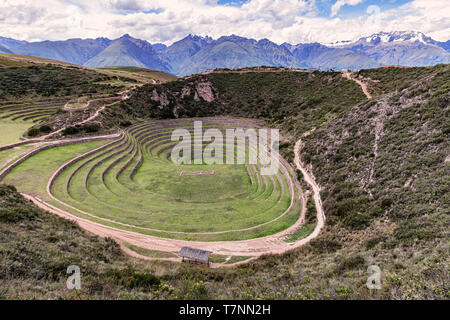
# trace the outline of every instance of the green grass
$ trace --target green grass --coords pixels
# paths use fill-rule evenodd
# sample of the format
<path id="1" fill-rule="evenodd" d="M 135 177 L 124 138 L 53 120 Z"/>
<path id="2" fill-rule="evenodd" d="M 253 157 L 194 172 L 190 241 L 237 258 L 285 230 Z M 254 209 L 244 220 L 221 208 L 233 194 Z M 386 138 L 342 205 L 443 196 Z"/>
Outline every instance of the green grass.
<path id="1" fill-rule="evenodd" d="M 227 257 L 226 255 L 212 254 L 211 253 L 209 260 L 210 262 L 215 263 L 224 263 L 226 261 Z"/>
<path id="2" fill-rule="evenodd" d="M 210 262 L 214 263 L 218 263 L 231 264 L 247 260 L 253 257 L 248 256 L 230 256 L 230 257 L 225 255 L 211 254 L 210 257 Z"/>
<path id="3" fill-rule="evenodd" d="M 113 241 L 90 236 L 72 223 L 37 209 L 17 193 L 0 185 L 0 298 L 15 299 L 268 299 L 449 299 L 448 250 L 448 160 L 448 71 L 439 71 L 439 67 L 417 70 L 429 80 L 414 82 L 404 93 L 394 92 L 403 85 L 395 86 L 386 102 L 377 106 L 378 97 L 367 103 L 351 105 L 352 98 L 336 87 L 324 101 L 304 109 L 293 103 L 289 107 L 299 112 L 299 117 L 320 124 L 313 134 L 304 139 L 306 143 L 302 152 L 303 160 L 311 165 L 319 184 L 327 218 L 326 227 L 317 238 L 304 246 L 279 255 L 266 255 L 241 266 L 214 270 L 167 262 L 150 262 L 124 257 Z M 79 264 L 83 271 L 83 286 L 76 296 L 65 289 L 67 264 Z M 367 290 L 367 267 L 374 263 L 383 271 L 381 290 Z M 378 143 L 378 155 L 374 158 L 374 120 L 384 115 L 382 135 Z M 326 118 L 322 113 L 330 102 L 344 101 L 342 112 Z M 395 70 L 382 70 L 380 88 L 396 81 Z M 264 89 L 272 87 L 270 75 L 267 85 L 255 91 L 273 98 L 284 94 L 282 88 L 277 92 Z M 374 164 L 374 181 L 366 186 L 367 170 Z M 201 108 L 221 108 L 223 101 L 212 105 L 200 102 Z M 262 197 L 266 190 L 253 188 L 254 197 Z M 299 121 L 295 126 L 305 128 L 313 124 Z M 401 102 L 413 98 L 416 103 L 406 105 Z M 114 179 L 108 174 L 106 186 L 110 186 Z M 158 287 L 153 274 L 160 276 L 161 282 Z M 400 81 L 408 81 L 408 75 L 400 75 Z M 141 95 L 134 102 L 145 104 Z M 27 176 L 22 179 L 15 182 L 21 187 Z M 285 125 L 288 133 L 295 128 Z M 260 86 L 264 82 L 262 77 L 257 79 Z M 137 114 L 144 115 L 135 104 Z M 190 108 L 188 101 L 181 106 Z M 373 197 L 368 196 L 367 189 L 373 193 Z M 179 82 L 180 89 L 187 84 Z M 303 85 L 294 81 L 293 86 Z M 43 163 L 35 162 L 37 167 Z"/>
<path id="4" fill-rule="evenodd" d="M 42 197 L 42 199 L 50 200 L 46 193 L 46 188 L 48 181 L 54 172 L 63 164 L 73 158 L 81 154 L 104 144 L 104 140 L 99 142 L 93 142 L 82 144 L 78 144 L 58 147 L 42 151 L 24 162 L 12 170 L 9 175 L 7 175 L 3 181 L 5 183 L 15 185 L 19 191 L 33 195 Z"/>
<path id="5" fill-rule="evenodd" d="M 0 299 L 234 299 L 448 299 L 448 241 L 420 240 L 412 246 L 390 249 L 386 245 L 389 241 L 389 234 L 382 231 L 386 238 L 370 249 L 364 246 L 368 232 L 343 235 L 333 229 L 333 234 L 326 232 L 316 241 L 281 255 L 269 255 L 232 268 L 208 269 L 186 264 L 135 259 L 124 255 L 115 241 L 90 235 L 71 222 L 37 208 L 10 187 L 0 185 Z M 368 264 L 377 264 L 384 273 L 381 290 L 368 290 L 366 286 Z M 66 289 L 67 267 L 73 264 L 80 266 L 82 273 L 82 289 L 76 292 Z M 329 243 L 340 244 L 332 250 L 318 250 Z M 413 221 L 411 226 L 403 229 L 413 231 L 418 221 Z M 249 257 L 235 257 L 230 263 L 236 262 Z"/>
<path id="6" fill-rule="evenodd" d="M 314 230 L 315 228 L 315 224 L 312 225 L 308 224 L 309 225 L 304 225 L 297 230 L 293 233 L 289 235 L 285 241 L 288 242 L 294 242 L 300 239 L 308 237 Z"/>
<path id="7" fill-rule="evenodd" d="M 247 260 L 251 258 L 252 257 L 246 256 L 233 256 L 224 264 L 231 264 Z"/>
<path id="8" fill-rule="evenodd" d="M 28 145 L 24 145 L 20 146 L 14 148 L 1 151 L 0 152 L 0 169 L 11 163 L 22 155 L 29 151 L 36 146 L 32 144 Z"/>
<path id="9" fill-rule="evenodd" d="M 9 119 L 0 119 L 0 146 L 5 145 L 12 143 L 19 142 L 21 137 L 27 130 L 29 127 L 33 126 L 33 122 L 30 120 L 25 121 L 19 120 L 14 121 Z M 0 117 L 2 114 L 0 111 Z"/>
<path id="10" fill-rule="evenodd" d="M 154 258 L 172 258 L 177 257 L 177 255 L 172 253 L 162 251 L 154 250 L 147 249 L 132 245 L 128 243 L 124 243 L 125 247 L 126 247 L 137 253 L 147 257 Z"/>

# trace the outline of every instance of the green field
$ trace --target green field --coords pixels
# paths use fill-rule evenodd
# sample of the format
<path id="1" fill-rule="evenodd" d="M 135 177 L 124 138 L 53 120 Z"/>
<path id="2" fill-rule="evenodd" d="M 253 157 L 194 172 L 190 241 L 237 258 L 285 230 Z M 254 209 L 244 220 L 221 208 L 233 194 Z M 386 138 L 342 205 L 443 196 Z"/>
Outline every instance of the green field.
<path id="1" fill-rule="evenodd" d="M 30 120 L 25 121 L 17 120 L 19 121 L 14 121 L 7 119 L 0 119 L 0 146 L 1 146 L 21 141 L 20 138 L 33 124 Z"/>
<path id="2" fill-rule="evenodd" d="M 0 153 L 0 169 L 1 169 L 16 160 L 22 155 L 34 148 L 36 146 L 33 144 L 26 144 L 2 151 Z"/>
<path id="3" fill-rule="evenodd" d="M 31 195 L 40 196 L 44 199 L 50 199 L 46 194 L 45 190 L 48 181 L 53 173 L 57 170 L 60 165 L 74 157 L 87 151 L 97 147 L 105 143 L 106 142 L 91 142 L 93 143 L 78 144 L 66 146 L 58 147 L 42 151 L 21 164 L 11 171 L 11 172 L 3 181 L 4 183 L 14 185 L 21 192 L 27 193 Z"/>
<path id="4" fill-rule="evenodd" d="M 56 98 L 58 99 L 38 100 L 30 101 L 25 100 L 20 102 L 9 102 L 0 104 L 0 127 L 2 134 L 0 138 L 0 145 L 6 144 L 19 141 L 19 137 L 21 136 L 32 126 L 42 122 L 58 112 L 68 100 L 68 98 Z"/>
<path id="5" fill-rule="evenodd" d="M 264 176 L 259 173 L 260 164 L 236 164 L 224 165 L 220 164 L 176 165 L 170 159 L 170 153 L 174 144 L 169 137 L 174 128 L 185 128 L 192 130 L 192 120 L 155 121 L 138 124 L 128 128 L 123 136 L 115 141 L 90 143 L 58 147 L 43 151 L 30 158 L 18 166 L 6 178 L 4 182 L 18 186 L 19 191 L 38 196 L 44 200 L 77 215 L 108 225 L 145 234 L 177 239 L 206 241 L 227 240 L 240 240 L 264 236 L 281 231 L 293 224 L 298 218 L 300 205 L 297 188 L 293 184 L 292 171 L 284 164 L 275 176 Z M 77 156 L 103 145 L 103 147 L 68 166 L 54 181 L 51 193 L 59 202 L 47 194 L 45 189 L 52 174 L 65 163 Z M 229 128 L 236 122 L 222 119 L 207 118 L 204 122 L 205 129 L 209 127 Z M 241 125 L 253 125 L 252 121 L 244 120 Z M 203 176 L 201 172 L 214 172 Z"/>

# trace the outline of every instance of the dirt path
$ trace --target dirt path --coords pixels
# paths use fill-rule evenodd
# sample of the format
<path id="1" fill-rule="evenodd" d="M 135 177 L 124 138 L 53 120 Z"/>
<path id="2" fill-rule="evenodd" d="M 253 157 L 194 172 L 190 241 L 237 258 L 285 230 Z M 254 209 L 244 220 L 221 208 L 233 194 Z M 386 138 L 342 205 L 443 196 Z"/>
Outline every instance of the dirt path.
<path id="1" fill-rule="evenodd" d="M 297 167 L 302 173 L 305 181 L 310 185 L 313 190 L 313 198 L 315 203 L 316 209 L 317 224 L 313 232 L 308 238 L 310 238 L 309 240 L 318 236 L 321 230 L 325 225 L 325 221 L 326 219 L 320 195 L 320 188 L 316 182 L 314 177 L 312 173 L 304 166 L 300 159 L 300 152 L 303 143 L 300 138 L 295 145 L 294 150 L 294 161 Z"/>
<path id="2" fill-rule="evenodd" d="M 105 108 L 116 104 L 120 102 L 129 98 L 129 93 L 134 89 L 128 89 L 117 93 L 118 97 L 114 97 L 100 98 L 89 100 L 85 106 L 78 108 L 68 108 L 68 103 L 64 106 L 64 110 L 73 111 L 84 110 L 88 108 L 92 102 L 99 101 L 118 99 L 118 101 L 105 105 L 101 106 L 100 108 L 96 110 L 94 114 L 86 119 L 81 121 L 77 123 L 71 124 L 71 126 L 81 125 L 91 121 L 95 119 Z M 55 131 L 43 136 L 29 140 L 34 140 L 38 141 L 45 140 L 61 132 L 67 128 L 67 126 L 63 126 L 63 127 Z"/>
<path id="3" fill-rule="evenodd" d="M 64 110 L 69 111 L 78 111 L 88 109 L 91 103 L 99 101 L 104 101 L 116 99 L 125 100 L 130 96 L 128 94 L 135 88 L 129 89 L 128 89 L 117 93 L 116 92 L 117 96 L 111 97 L 98 98 L 90 100 L 84 106 L 77 108 L 71 108 L 67 106 L 70 104 L 70 101 L 65 104 L 63 108 Z"/>
<path id="4" fill-rule="evenodd" d="M 70 103 L 71 102 L 67 102 L 64 106 L 63 109 L 70 112 L 71 111 L 78 111 L 88 109 L 91 103 L 99 101 L 104 101 L 108 100 L 119 99 L 119 97 L 108 97 L 106 98 L 98 98 L 91 100 L 88 101 L 85 105 L 81 107 L 75 108 L 68 107 Z"/>
<path id="5" fill-rule="evenodd" d="M 372 96 L 368 90 L 367 83 L 363 82 L 360 80 L 354 77 L 353 78 L 353 74 L 354 73 L 346 71 L 348 72 L 343 72 L 342 76 L 357 83 L 362 89 L 363 93 L 366 95 L 367 99 L 371 99 L 372 97 Z"/>
<path id="6" fill-rule="evenodd" d="M 88 118 L 77 123 L 70 125 L 72 126 L 81 125 L 91 121 L 95 119 L 105 108 L 116 104 L 120 102 L 120 100 L 110 104 L 104 105 L 98 109 L 96 111 L 93 115 Z M 61 132 L 67 128 L 67 126 L 65 126 L 47 135 L 39 137 L 38 139 L 40 140 L 44 140 L 49 138 Z M 88 102 L 89 105 L 89 103 L 94 100 L 92 100 Z"/>
<path id="7" fill-rule="evenodd" d="M 120 102 L 118 101 L 111 104 L 105 105 L 104 105 L 96 111 L 93 115 L 86 119 L 77 123 L 70 125 L 72 126 L 81 125 L 93 120 L 94 119 L 107 107 L 116 104 Z M 63 126 L 63 127 L 47 135 L 39 137 L 38 139 L 41 140 L 45 140 L 63 131 L 67 128 L 67 126 Z"/>

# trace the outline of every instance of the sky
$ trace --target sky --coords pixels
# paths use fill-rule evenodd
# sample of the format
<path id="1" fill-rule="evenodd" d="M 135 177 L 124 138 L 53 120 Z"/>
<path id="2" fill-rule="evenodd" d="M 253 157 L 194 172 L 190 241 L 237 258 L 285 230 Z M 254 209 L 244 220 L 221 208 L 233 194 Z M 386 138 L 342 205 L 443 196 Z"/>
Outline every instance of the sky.
<path id="1" fill-rule="evenodd" d="M 409 30 L 420 31 L 439 41 L 450 40 L 450 0 L 258 0 L 101 0 L 0 0 L 0 36 L 29 41 L 56 40 L 64 40 L 70 38 L 90 38 L 105 37 L 114 39 L 126 34 L 155 43 L 163 43 L 168 45 L 190 34 L 215 37 L 234 34 L 250 38 L 259 39 L 267 38 L 279 44 L 287 42 L 295 44 L 314 42 L 329 43 L 345 40 L 355 40 L 382 31 L 404 31 Z"/>

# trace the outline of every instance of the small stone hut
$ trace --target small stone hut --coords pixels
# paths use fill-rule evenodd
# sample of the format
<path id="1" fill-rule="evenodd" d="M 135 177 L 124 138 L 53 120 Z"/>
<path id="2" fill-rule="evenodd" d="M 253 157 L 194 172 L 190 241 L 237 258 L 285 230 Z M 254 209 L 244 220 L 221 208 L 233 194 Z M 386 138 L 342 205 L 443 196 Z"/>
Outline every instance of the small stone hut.
<path id="1" fill-rule="evenodd" d="M 197 264 L 201 265 L 210 266 L 209 258 L 212 252 L 188 247 L 183 247 L 180 251 L 178 255 L 178 256 L 182 257 L 182 261 L 186 263 Z"/>

